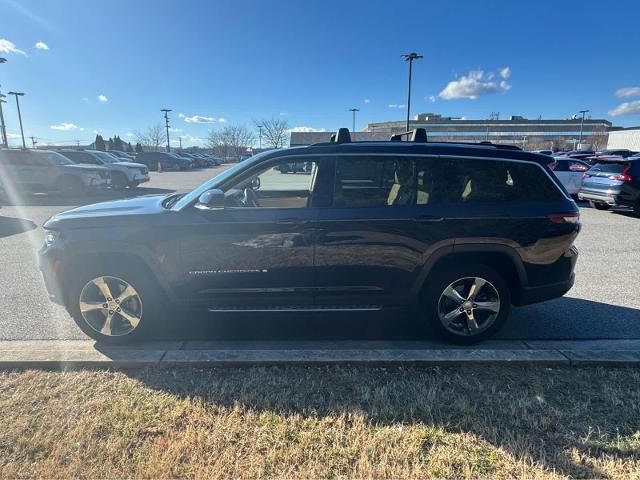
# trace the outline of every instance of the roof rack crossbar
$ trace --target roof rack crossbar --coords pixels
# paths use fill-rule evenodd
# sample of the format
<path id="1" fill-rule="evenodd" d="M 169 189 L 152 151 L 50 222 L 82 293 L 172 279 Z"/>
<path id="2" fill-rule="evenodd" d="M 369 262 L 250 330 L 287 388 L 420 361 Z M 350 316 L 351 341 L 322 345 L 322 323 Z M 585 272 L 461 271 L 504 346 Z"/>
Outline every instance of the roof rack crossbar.
<path id="1" fill-rule="evenodd" d="M 425 128 L 417 128 L 412 130 L 402 133 L 392 135 L 390 141 L 401 141 L 403 136 L 412 137 L 408 140 L 412 142 L 423 143 L 427 143 L 427 134 Z"/>

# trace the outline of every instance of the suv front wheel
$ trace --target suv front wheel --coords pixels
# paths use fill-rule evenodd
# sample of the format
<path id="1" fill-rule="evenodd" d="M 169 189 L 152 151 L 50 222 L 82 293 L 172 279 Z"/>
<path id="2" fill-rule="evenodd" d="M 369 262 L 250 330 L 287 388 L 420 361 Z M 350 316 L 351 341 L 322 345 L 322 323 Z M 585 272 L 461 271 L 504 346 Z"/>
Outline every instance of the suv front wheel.
<path id="1" fill-rule="evenodd" d="M 111 266 L 95 266 L 73 280 L 69 293 L 68 308 L 77 325 L 87 335 L 99 342 L 111 344 L 121 344 L 133 342 L 148 338 L 153 326 L 160 326 L 165 309 L 159 304 L 162 300 L 147 275 L 126 266 L 117 267 Z"/>
<path id="2" fill-rule="evenodd" d="M 429 281 L 425 298 L 426 317 L 439 335 L 456 344 L 472 344 L 488 338 L 501 328 L 509 316 L 511 304 L 510 290 L 503 278 L 496 270 L 484 265 L 470 265 L 444 269 L 436 273 L 433 279 Z"/>

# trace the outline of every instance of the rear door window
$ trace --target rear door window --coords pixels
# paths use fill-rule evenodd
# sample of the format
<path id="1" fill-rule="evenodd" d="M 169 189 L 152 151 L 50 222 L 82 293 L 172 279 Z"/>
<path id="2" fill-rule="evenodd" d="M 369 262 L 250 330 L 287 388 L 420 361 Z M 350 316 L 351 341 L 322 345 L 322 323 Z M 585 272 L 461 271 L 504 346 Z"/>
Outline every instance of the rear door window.
<path id="1" fill-rule="evenodd" d="M 494 160 L 459 158 L 461 159 L 442 159 L 441 166 L 444 170 L 446 181 L 442 182 L 447 188 L 440 187 L 437 193 L 437 200 L 444 203 L 463 204 L 486 204 L 508 202 L 554 202 L 563 200 L 562 193 L 552 180 L 541 167 L 534 163 Z"/>

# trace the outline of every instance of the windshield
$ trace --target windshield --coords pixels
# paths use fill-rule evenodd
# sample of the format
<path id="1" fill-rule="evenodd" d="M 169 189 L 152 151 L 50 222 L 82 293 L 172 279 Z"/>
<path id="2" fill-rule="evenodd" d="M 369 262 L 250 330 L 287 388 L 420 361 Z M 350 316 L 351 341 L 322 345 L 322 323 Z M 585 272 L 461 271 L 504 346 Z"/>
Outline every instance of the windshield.
<path id="1" fill-rule="evenodd" d="M 215 188 L 229 178 L 236 174 L 236 173 L 248 168 L 270 152 L 264 152 L 253 156 L 241 162 L 219 174 L 190 192 L 181 197 L 171 208 L 175 210 L 180 210 L 196 200 L 206 191 Z"/>
<path id="2" fill-rule="evenodd" d="M 90 152 L 99 158 L 104 162 L 109 164 L 118 162 L 120 160 L 114 156 L 108 153 L 99 151 L 92 151 L 94 152 Z"/>
<path id="3" fill-rule="evenodd" d="M 54 152 L 47 152 L 43 154 L 39 153 L 36 154 L 45 156 L 48 160 L 57 165 L 74 165 L 75 163 L 66 157 L 58 153 Z"/>

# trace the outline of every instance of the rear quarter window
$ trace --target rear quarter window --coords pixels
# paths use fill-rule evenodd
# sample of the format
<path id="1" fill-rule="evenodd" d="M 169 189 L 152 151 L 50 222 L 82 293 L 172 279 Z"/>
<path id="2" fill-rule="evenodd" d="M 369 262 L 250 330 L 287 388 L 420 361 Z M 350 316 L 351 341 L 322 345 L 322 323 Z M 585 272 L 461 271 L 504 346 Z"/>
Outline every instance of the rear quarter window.
<path id="1" fill-rule="evenodd" d="M 445 177 L 439 196 L 447 203 L 480 204 L 511 202 L 530 202 L 545 203 L 562 201 L 564 197 L 562 193 L 542 167 L 534 163 L 497 160 L 473 159 L 456 159 L 444 160 L 442 165 L 445 170 Z"/>

